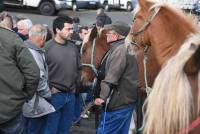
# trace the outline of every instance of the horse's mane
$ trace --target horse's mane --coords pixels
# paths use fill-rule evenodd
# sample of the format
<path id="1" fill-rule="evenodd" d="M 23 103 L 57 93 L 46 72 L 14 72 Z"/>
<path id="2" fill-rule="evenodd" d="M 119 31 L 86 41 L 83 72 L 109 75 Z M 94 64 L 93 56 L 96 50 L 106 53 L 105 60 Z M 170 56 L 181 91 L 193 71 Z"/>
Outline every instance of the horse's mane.
<path id="1" fill-rule="evenodd" d="M 153 5 L 152 9 L 157 6 L 161 7 L 162 16 L 160 16 L 164 25 L 168 25 L 164 28 L 174 31 L 172 37 L 175 36 L 174 41 L 179 41 L 175 43 L 179 43 L 177 49 L 178 53 L 167 61 L 164 67 L 160 72 L 155 81 L 152 92 L 145 102 L 146 109 L 144 117 L 144 127 L 143 134 L 175 134 L 182 130 L 184 133 L 188 133 L 187 127 L 192 120 L 200 114 L 200 94 L 199 90 L 200 86 L 200 72 L 198 72 L 198 93 L 199 93 L 197 101 L 198 111 L 195 107 L 194 97 L 192 93 L 192 88 L 190 84 L 189 80 L 184 70 L 185 65 L 189 59 L 196 52 L 199 47 L 200 41 L 200 34 L 198 34 L 199 30 L 197 24 L 193 20 L 192 15 L 187 15 L 182 11 L 172 8 L 165 4 L 163 5 Z M 171 18 L 171 20 L 167 19 Z"/>

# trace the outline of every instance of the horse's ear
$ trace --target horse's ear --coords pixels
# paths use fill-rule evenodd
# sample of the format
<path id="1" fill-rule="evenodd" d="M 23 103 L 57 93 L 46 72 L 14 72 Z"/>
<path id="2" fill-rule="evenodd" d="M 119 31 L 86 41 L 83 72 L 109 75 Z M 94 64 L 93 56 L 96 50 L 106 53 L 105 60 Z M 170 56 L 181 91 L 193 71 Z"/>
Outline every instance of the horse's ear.
<path id="1" fill-rule="evenodd" d="M 93 39 L 96 38 L 98 33 L 96 25 L 91 31 L 89 39 L 91 41 L 95 40 Z"/>
<path id="2" fill-rule="evenodd" d="M 138 3 L 142 11 L 143 10 L 149 10 L 150 6 L 152 6 L 152 4 L 153 2 L 149 0 L 138 0 Z"/>

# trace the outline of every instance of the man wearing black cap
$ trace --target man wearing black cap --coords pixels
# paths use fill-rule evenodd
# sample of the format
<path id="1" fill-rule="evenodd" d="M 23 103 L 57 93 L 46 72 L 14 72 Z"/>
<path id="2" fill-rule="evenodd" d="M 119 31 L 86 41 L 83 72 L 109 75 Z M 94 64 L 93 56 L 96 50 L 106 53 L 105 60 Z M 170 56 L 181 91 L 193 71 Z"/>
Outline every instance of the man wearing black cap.
<path id="1" fill-rule="evenodd" d="M 101 87 L 100 98 L 95 99 L 95 104 L 98 105 L 105 104 L 105 111 L 102 116 L 102 119 L 97 131 L 97 134 L 128 134 L 130 126 L 132 114 L 136 107 L 137 98 L 138 82 L 138 68 L 133 50 L 131 48 L 131 44 L 126 44 L 124 41 L 130 29 L 126 23 L 120 22 L 116 22 L 112 24 L 105 26 L 104 29 L 106 30 L 107 40 L 110 44 L 111 48 L 109 52 L 110 53 L 107 59 L 105 67 L 105 78 L 101 82 Z"/>

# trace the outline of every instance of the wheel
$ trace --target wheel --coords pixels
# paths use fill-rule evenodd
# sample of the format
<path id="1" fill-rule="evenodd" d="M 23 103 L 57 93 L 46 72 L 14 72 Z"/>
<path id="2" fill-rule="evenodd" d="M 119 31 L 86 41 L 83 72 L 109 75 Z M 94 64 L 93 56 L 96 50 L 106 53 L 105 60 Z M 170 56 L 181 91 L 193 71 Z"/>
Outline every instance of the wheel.
<path id="1" fill-rule="evenodd" d="M 128 2 L 127 5 L 127 11 L 129 11 L 129 12 L 133 10 L 131 2 Z"/>
<path id="2" fill-rule="evenodd" d="M 54 4 L 53 3 L 48 1 L 45 1 L 41 3 L 39 7 L 39 10 L 42 15 L 46 15 L 49 16 L 55 14 L 56 10 Z"/>
<path id="3" fill-rule="evenodd" d="M 72 5 L 72 10 L 74 11 L 78 11 L 77 5 L 78 4 L 74 3 Z"/>

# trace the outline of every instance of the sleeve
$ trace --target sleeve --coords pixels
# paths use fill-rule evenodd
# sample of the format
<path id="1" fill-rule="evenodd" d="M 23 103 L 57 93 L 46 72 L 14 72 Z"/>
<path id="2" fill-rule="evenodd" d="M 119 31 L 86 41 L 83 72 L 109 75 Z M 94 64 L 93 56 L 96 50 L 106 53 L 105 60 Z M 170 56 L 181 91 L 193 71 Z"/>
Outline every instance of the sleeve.
<path id="1" fill-rule="evenodd" d="M 19 68 L 24 78 L 25 83 L 24 86 L 24 91 L 27 96 L 27 99 L 31 99 L 35 92 L 36 92 L 38 85 L 39 81 L 39 77 L 40 73 L 39 69 L 32 55 L 28 49 L 23 43 L 21 40 L 16 40 L 16 59 L 17 65 Z"/>
<path id="2" fill-rule="evenodd" d="M 100 98 L 104 99 L 105 101 L 109 95 L 110 91 L 111 84 L 112 85 L 118 86 L 118 82 L 124 71 L 126 66 L 126 51 L 125 47 L 121 46 L 119 46 L 119 47 L 115 49 L 108 60 L 109 60 L 107 64 L 108 64 L 107 66 L 107 70 L 105 78 L 101 83 L 101 87 Z"/>

